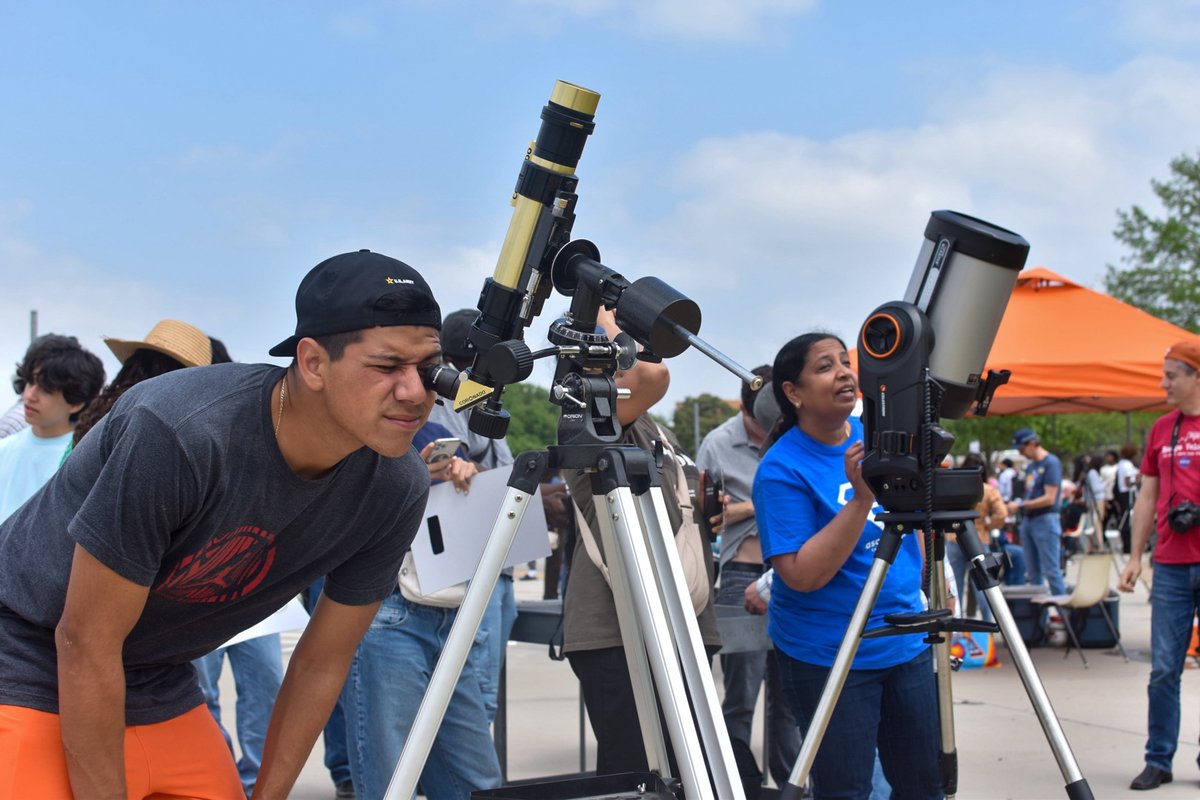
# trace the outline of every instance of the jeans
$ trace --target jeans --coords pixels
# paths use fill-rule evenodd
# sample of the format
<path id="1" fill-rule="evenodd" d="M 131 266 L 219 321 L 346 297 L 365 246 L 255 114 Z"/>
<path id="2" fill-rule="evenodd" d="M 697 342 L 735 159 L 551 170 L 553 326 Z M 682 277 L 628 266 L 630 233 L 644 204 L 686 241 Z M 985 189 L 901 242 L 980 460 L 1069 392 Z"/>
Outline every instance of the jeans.
<path id="1" fill-rule="evenodd" d="M 481 680 L 481 689 L 489 725 L 493 722 L 497 713 L 500 675 L 508 641 L 517 615 L 512 574 L 501 573 L 481 623 L 481 629 L 487 633 L 487 645 L 485 649 L 485 664 Z"/>
<path id="2" fill-rule="evenodd" d="M 1020 537 L 1025 550 L 1028 583 L 1041 585 L 1044 580 L 1052 595 L 1063 595 L 1067 593 L 1065 581 L 1060 562 L 1061 554 L 1061 524 L 1056 513 L 1051 512 L 1032 517 L 1025 516 L 1020 525 Z"/>
<path id="3" fill-rule="evenodd" d="M 783 786 L 789 777 L 800 747 L 799 729 L 784 697 L 774 654 L 769 650 L 720 655 L 725 689 L 722 711 L 734 747 L 750 751 L 754 713 L 760 689 L 766 680 L 765 706 L 767 718 L 769 749 L 766 765 L 777 785 Z M 764 566 L 733 562 L 723 565 L 715 603 L 742 606 L 746 586 L 756 580 L 764 570 Z"/>
<path id="4" fill-rule="evenodd" d="M 850 670 L 817 753 L 812 772 L 814 797 L 868 800 L 872 792 L 876 749 L 894 800 L 936 800 L 943 797 L 938 761 L 940 743 L 937 694 L 930 649 L 908 662 L 886 669 Z M 800 662 L 776 650 L 784 688 L 799 724 L 807 731 L 831 669 Z"/>
<path id="5" fill-rule="evenodd" d="M 353 779 L 359 800 L 378 800 L 384 795 L 458 610 L 419 605 L 405 600 L 398 590 L 385 600 L 354 656 L 342 696 L 346 714 Z M 466 800 L 472 791 L 498 787 L 501 782 L 500 766 L 491 737 L 480 686 L 488 635 L 481 627 L 455 688 L 419 779 L 428 800 Z"/>
<path id="6" fill-rule="evenodd" d="M 228 657 L 235 681 L 236 699 L 237 737 L 241 756 L 237 763 L 238 773 L 247 797 L 252 793 L 262 759 L 264 744 L 270 717 L 283 675 L 280 635 L 269 634 L 219 649 L 193 662 L 198 674 L 200 686 L 208 707 L 232 753 L 232 741 L 220 720 L 219 685 L 224 658 Z"/>
<path id="7" fill-rule="evenodd" d="M 332 782 L 337 786 L 351 780 L 346 723 L 343 700 L 339 697 L 323 730 L 324 764 L 330 774 Z M 322 592 L 324 578 L 319 578 L 305 590 L 301 597 L 304 606 L 311 615 Z"/>
<path id="8" fill-rule="evenodd" d="M 1200 605 L 1200 564 L 1183 565 L 1155 564 L 1153 578 L 1151 630 L 1152 665 L 1148 688 L 1148 735 L 1145 758 L 1147 764 L 1167 771 L 1171 770 L 1180 729 L 1180 695 L 1181 675 L 1190 641 L 1193 621 Z"/>

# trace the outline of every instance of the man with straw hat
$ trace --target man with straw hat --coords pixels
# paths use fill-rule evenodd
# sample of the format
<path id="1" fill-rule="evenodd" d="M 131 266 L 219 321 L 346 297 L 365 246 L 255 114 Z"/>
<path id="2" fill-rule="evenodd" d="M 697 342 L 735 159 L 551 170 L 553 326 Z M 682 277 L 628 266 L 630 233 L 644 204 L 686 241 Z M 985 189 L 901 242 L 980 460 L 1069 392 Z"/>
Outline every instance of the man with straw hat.
<path id="1" fill-rule="evenodd" d="M 325 575 L 324 593 L 290 662 L 270 723 L 255 798 L 286 798 L 341 689 L 352 654 L 382 600 L 393 592 L 398 570 L 424 512 L 429 474 L 410 444 L 435 400 L 424 384 L 425 369 L 439 362 L 440 311 L 424 279 L 406 263 L 361 250 L 327 259 L 308 273 L 296 293 L 296 333 L 270 351 L 293 359 L 290 367 L 230 364 L 179 370 L 132 387 L 79 445 L 53 480 L 0 528 L 0 793 L 29 797 L 146 797 L 231 798 L 243 793 L 231 756 L 202 698 L 190 662 L 277 610 L 319 576 Z"/>

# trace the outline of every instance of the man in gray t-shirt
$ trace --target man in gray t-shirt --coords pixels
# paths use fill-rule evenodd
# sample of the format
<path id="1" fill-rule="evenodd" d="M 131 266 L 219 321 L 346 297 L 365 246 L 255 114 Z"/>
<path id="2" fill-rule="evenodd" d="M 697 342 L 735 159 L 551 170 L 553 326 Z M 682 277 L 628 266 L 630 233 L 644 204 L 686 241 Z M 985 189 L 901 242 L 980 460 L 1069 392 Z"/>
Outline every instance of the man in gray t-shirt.
<path id="1" fill-rule="evenodd" d="M 382 255 L 361 251 L 328 258 L 308 273 L 296 293 L 297 332 L 269 352 L 294 359 L 289 368 L 233 364 L 182 370 L 143 382 L 129 391 L 82 441 L 53 479 L 0 529 L 0 716 L 0 783 L 30 797 L 234 797 L 242 792 L 231 756 L 202 700 L 190 662 L 275 611 L 319 576 L 327 576 L 323 595 L 292 658 L 270 724 L 255 798 L 286 798 L 337 696 L 356 646 L 383 599 L 393 591 L 399 566 L 423 515 L 430 479 L 411 443 L 434 402 L 423 376 L 440 358 L 440 311 L 425 281 L 410 266 Z"/>
<path id="2" fill-rule="evenodd" d="M 709 521 L 721 534 L 719 586 L 716 599 L 717 604 L 742 606 L 745 589 L 762 575 L 764 568 L 752 495 L 753 480 L 767 433 L 752 414 L 758 393 L 743 383 L 739 413 L 708 433 L 702 442 L 696 460 L 698 467 L 721 481 L 725 499 L 723 513 Z M 766 680 L 765 706 L 768 722 L 770 747 L 764 768 L 769 768 L 778 786 L 786 783 L 799 749 L 799 731 L 783 694 L 774 659 L 767 650 L 720 655 L 725 690 L 722 709 L 747 796 L 756 796 L 762 777 L 750 747 L 753 719 L 760 689 Z M 770 392 L 771 367 L 763 364 L 752 371 L 764 379 L 764 385 Z"/>

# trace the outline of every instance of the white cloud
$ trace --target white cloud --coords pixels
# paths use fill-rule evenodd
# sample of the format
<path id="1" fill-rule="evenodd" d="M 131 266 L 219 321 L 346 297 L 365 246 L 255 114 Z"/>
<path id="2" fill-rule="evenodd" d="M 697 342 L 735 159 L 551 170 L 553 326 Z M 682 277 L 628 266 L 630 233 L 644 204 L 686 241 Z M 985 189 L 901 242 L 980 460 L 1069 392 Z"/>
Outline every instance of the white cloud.
<path id="1" fill-rule="evenodd" d="M 1200 128 L 1200 64 L 1147 57 L 1102 76 L 1015 70 L 996 72 L 986 83 L 943 97 L 919 128 L 865 130 L 823 142 L 776 131 L 700 141 L 663 173 L 663 185 L 641 190 L 675 195 L 663 219 L 634 222 L 630 232 L 638 241 L 625 247 L 640 255 L 638 274 L 657 274 L 701 303 L 707 321 L 701 335 L 750 366 L 770 359 L 788 337 L 811 328 L 832 329 L 852 342 L 861 321 L 874 306 L 902 296 L 931 210 L 950 207 L 1022 233 L 1032 244 L 1029 266 L 1043 264 L 1087 285 L 1101 289 L 1105 264 L 1118 262 L 1121 251 L 1111 236 L 1117 209 L 1151 201 L 1149 180 L 1166 175 L 1169 159 L 1194 148 L 1194 131 Z M 688 355 L 685 369 L 676 370 L 671 399 L 733 385 L 703 358 Z"/>
<path id="2" fill-rule="evenodd" d="M 1200 39 L 1200 0 L 1154 0 L 1150 3 L 1143 0 L 1126 0 L 1121 13 L 1124 23 L 1121 28 L 1131 40 L 1151 45 L 1179 46 L 1193 50 Z"/>

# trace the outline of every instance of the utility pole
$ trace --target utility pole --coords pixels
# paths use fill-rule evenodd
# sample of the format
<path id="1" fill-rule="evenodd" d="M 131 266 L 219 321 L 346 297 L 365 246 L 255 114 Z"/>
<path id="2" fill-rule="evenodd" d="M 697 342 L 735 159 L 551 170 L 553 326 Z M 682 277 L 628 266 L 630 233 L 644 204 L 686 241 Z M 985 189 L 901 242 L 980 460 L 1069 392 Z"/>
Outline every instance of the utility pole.
<path id="1" fill-rule="evenodd" d="M 37 320 L 38 314 L 37 310 L 30 310 L 30 341 L 31 343 L 36 339 L 38 334 L 37 332 L 38 324 Z"/>

